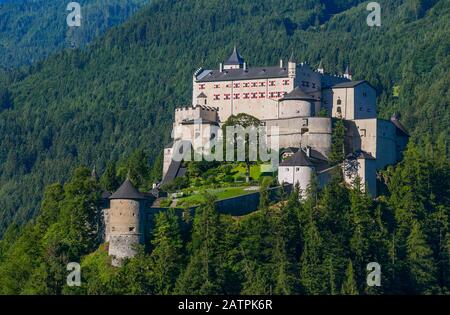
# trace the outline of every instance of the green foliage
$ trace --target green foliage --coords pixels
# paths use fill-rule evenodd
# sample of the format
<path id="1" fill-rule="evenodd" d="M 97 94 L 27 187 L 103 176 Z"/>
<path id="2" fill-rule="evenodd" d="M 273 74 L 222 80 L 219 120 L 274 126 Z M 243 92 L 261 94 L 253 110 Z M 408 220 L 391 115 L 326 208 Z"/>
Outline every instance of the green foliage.
<path id="1" fill-rule="evenodd" d="M 298 187 L 275 206 L 263 201 L 259 210 L 243 217 L 220 216 L 215 209 L 215 197 L 205 194 L 203 204 L 195 210 L 193 223 L 187 210 L 182 218 L 173 210 L 164 211 L 155 216 L 148 242 L 139 247 L 137 256 L 127 260 L 121 268 L 112 267 L 107 252 L 107 244 L 100 244 L 99 199 L 100 188 L 86 168 L 77 169 L 65 185 L 53 184 L 46 189 L 39 217 L 19 230 L 16 225 L 11 225 L 0 244 L 0 294 L 349 294 L 449 294 L 448 225 L 449 209 L 448 204 L 450 163 L 440 155 L 447 150 L 440 139 L 435 143 L 424 142 L 419 146 L 412 142 L 405 154 L 405 160 L 385 172 L 383 176 L 388 192 L 374 200 L 365 193 L 358 177 L 350 189 L 337 174 L 323 190 L 318 190 L 314 178 L 304 197 L 300 200 Z M 82 287 L 67 287 L 65 266 L 70 261 L 80 261 L 82 268 Z M 368 287 L 366 266 L 371 261 L 381 265 L 381 287 Z M 272 179 L 268 177 L 263 180 L 263 187 L 270 185 Z M 412 200 L 410 193 L 413 189 L 417 200 Z"/>
<path id="2" fill-rule="evenodd" d="M 448 151 L 448 37 L 445 32 L 450 9 L 445 1 L 383 1 L 383 30 L 366 27 L 364 5 L 352 8 L 363 1 L 330 1 L 317 8 L 312 1 L 253 1 L 220 3 L 223 9 L 217 14 L 218 1 L 205 0 L 194 6 L 191 1 L 154 1 L 150 6 L 85 50 L 66 51 L 28 69 L 1 75 L 0 82 L 6 87 L 11 105 L 0 110 L 0 203 L 3 238 L 0 242 L 0 294 L 147 294 L 161 293 L 218 294 L 410 294 L 449 293 L 448 225 L 450 186 Z M 357 78 L 369 80 L 379 92 L 379 113 L 386 118 L 395 110 L 401 112 L 405 123 L 414 137 L 400 163 L 382 173 L 387 192 L 373 201 L 356 187 L 350 190 L 338 173 L 321 192 L 314 179 L 302 200 L 297 189 L 283 202 L 270 206 L 265 203 L 260 210 L 244 217 L 234 218 L 217 214 L 211 196 L 195 213 L 193 226 L 183 225 L 170 212 L 159 215 L 148 244 L 120 268 L 111 268 L 105 246 L 101 245 L 100 186 L 85 168 L 71 172 L 79 164 L 96 164 L 103 171 L 108 161 L 117 161 L 116 172 L 111 165 L 101 181 L 102 188 L 113 187 L 130 172 L 140 188 L 147 188 L 156 176 L 148 166 L 161 159 L 160 152 L 169 135 L 171 116 L 176 104 L 188 102 L 192 73 L 199 64 L 215 65 L 218 59 L 225 58 L 236 41 L 254 64 L 274 64 L 280 56 L 294 50 L 298 59 L 314 61 L 324 59 L 327 72 L 336 72 L 350 59 Z M 82 286 L 71 290 L 65 285 L 66 263 L 79 260 L 82 265 Z M 365 265 L 376 260 L 382 267 L 382 288 L 367 288 Z M 341 161 L 343 137 L 333 136 L 334 161 Z M 396 99 L 391 96 L 394 84 L 402 91 Z M 43 201 L 37 206 L 46 185 Z M 203 171 L 192 167 L 192 174 Z M 48 186 L 55 181 L 67 183 Z M 201 22 L 191 16 L 203 16 Z"/>
<path id="3" fill-rule="evenodd" d="M 380 1 L 384 14 L 381 28 L 369 28 L 364 21 L 367 15 L 363 1 L 323 0 L 319 6 L 316 1 L 232 1 L 203 0 L 193 6 L 192 1 L 160 1 L 154 1 L 122 25 L 113 29 L 85 49 L 61 52 L 27 69 L 0 74 L 0 89 L 9 89 L 13 106 L 0 112 L 0 235 L 12 221 L 21 225 L 36 215 L 45 186 L 57 181 L 65 181 L 77 165 L 95 165 L 101 174 L 110 160 L 118 162 L 138 148 L 144 148 L 151 164 L 160 159 L 163 146 L 169 141 L 173 110 L 177 105 L 190 103 L 192 74 L 200 65 L 211 69 L 227 57 L 235 43 L 252 65 L 277 64 L 280 57 L 287 58 L 293 50 L 296 60 L 308 60 L 314 67 L 322 58 L 326 73 L 342 72 L 344 65 L 350 62 L 357 79 L 367 79 L 378 91 L 378 109 L 380 117 L 387 118 L 395 111 L 402 114 L 402 121 L 413 136 L 429 132 L 434 138 L 440 134 L 448 138 L 449 114 L 448 74 L 449 64 L 448 55 L 449 39 L 446 32 L 449 10 L 445 0 L 431 2 L 417 18 L 410 19 L 410 0 Z M 65 8 L 49 10 L 40 3 L 55 5 L 49 1 L 38 1 L 27 14 L 40 15 L 42 11 L 66 14 Z M 16 23 L 0 18 L 8 31 L 21 29 Z M 395 84 L 403 91 L 397 99 L 390 94 Z M 40 48 L 53 46 L 38 38 Z M 148 182 L 153 183 L 162 173 L 156 172 Z M 19 50 L 28 56 L 37 49 Z M 128 14 L 119 6 L 113 13 Z M 36 37 L 19 35 L 26 41 Z M 191 16 L 202 16 L 201 23 Z M 41 31 L 52 30 L 35 26 Z"/>
<path id="4" fill-rule="evenodd" d="M 146 0 L 94 0 L 78 0 L 81 6 L 82 26 L 71 29 L 67 26 L 66 18 L 69 13 L 66 9 L 68 2 L 51 0 L 5 0 L 0 2 L 0 65 L 6 68 L 30 64 L 43 59 L 50 54 L 65 48 L 80 47 L 86 46 L 90 42 L 113 26 L 121 23 L 149 1 Z"/>
<path id="5" fill-rule="evenodd" d="M 333 122 L 333 126 L 331 144 L 331 150 L 329 154 L 329 158 L 330 164 L 334 165 L 342 162 L 345 158 L 345 150 L 344 146 L 345 138 L 345 134 L 346 130 L 342 119 L 338 119 Z"/>

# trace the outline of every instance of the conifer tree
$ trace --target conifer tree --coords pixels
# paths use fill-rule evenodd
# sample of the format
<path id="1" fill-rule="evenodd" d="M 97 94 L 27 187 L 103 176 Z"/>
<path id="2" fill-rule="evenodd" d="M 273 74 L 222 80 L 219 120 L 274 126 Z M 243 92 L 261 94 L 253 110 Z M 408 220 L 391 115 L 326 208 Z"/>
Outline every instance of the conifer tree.
<path id="1" fill-rule="evenodd" d="M 331 145 L 331 149 L 329 154 L 329 158 L 330 164 L 335 165 L 343 161 L 345 157 L 345 150 L 344 145 L 346 128 L 342 119 L 338 119 L 334 121 L 332 133 Z"/>
<path id="2" fill-rule="evenodd" d="M 346 295 L 358 295 L 357 283 L 356 282 L 354 273 L 353 266 L 351 259 L 349 259 L 348 262 L 347 268 L 345 274 L 344 282 L 343 282 L 341 290 L 341 294 Z"/>
<path id="3" fill-rule="evenodd" d="M 113 192 L 119 187 L 119 183 L 117 178 L 116 163 L 113 161 L 109 161 L 107 164 L 106 168 L 100 179 L 100 183 L 102 188 L 107 191 L 112 193 Z"/>
<path id="4" fill-rule="evenodd" d="M 180 228 L 178 218 L 173 209 L 166 212 L 160 212 L 156 217 L 156 222 L 153 234 L 154 236 L 152 243 L 154 248 L 151 254 L 151 263 L 152 275 L 154 279 L 155 294 L 170 294 L 172 291 L 182 266 L 182 244 Z"/>
<path id="5" fill-rule="evenodd" d="M 436 291 L 436 266 L 432 256 L 432 252 L 426 242 L 425 236 L 422 231 L 420 224 L 416 221 L 413 221 L 411 232 L 407 240 L 407 262 L 409 269 L 409 273 L 411 281 L 411 288 L 414 292 L 422 294 L 427 293 L 432 293 Z"/>
<path id="6" fill-rule="evenodd" d="M 219 215 L 215 209 L 215 199 L 212 195 L 206 194 L 205 197 L 206 201 L 205 204 L 197 208 L 194 219 L 192 235 L 192 241 L 190 245 L 190 258 L 186 268 L 181 275 L 177 283 L 175 292 L 181 294 L 216 294 L 223 293 L 221 289 L 224 277 L 221 267 L 221 257 L 220 244 L 222 235 L 219 217 Z"/>

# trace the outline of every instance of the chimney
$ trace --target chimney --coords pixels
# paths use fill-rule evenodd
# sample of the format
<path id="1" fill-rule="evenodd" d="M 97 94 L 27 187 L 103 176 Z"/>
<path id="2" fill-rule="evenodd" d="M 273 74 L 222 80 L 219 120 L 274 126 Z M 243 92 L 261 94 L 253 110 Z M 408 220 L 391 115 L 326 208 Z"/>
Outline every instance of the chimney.
<path id="1" fill-rule="evenodd" d="M 280 59 L 280 68 L 283 68 L 283 59 Z"/>
<path id="2" fill-rule="evenodd" d="M 153 182 L 152 189 L 155 189 L 157 185 L 158 184 L 154 183 Z"/>
<path id="3" fill-rule="evenodd" d="M 219 72 L 223 72 L 223 63 L 220 63 L 219 66 Z"/>
<path id="4" fill-rule="evenodd" d="M 306 153 L 307 157 L 310 157 L 311 155 L 311 147 L 310 146 L 306 146 Z"/>
<path id="5" fill-rule="evenodd" d="M 243 66 L 243 70 L 246 71 L 247 71 L 246 61 L 245 63 L 244 61 Z"/>

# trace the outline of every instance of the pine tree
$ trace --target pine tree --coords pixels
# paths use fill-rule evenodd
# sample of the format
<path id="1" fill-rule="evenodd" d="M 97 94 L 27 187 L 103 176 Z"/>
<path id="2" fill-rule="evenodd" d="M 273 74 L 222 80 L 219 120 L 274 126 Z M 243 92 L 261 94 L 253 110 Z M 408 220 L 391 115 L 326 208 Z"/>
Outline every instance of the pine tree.
<path id="1" fill-rule="evenodd" d="M 303 250 L 300 261 L 300 283 L 305 293 L 314 295 L 323 294 L 326 284 L 322 276 L 323 272 L 322 259 L 322 239 L 315 222 L 311 215 L 307 226 L 305 227 L 305 231 L 303 237 L 304 243 Z"/>
<path id="2" fill-rule="evenodd" d="M 329 155 L 329 160 L 330 164 L 335 165 L 343 161 L 345 157 L 345 150 L 344 145 L 346 128 L 342 119 L 338 119 L 334 121 L 332 133 L 331 145 L 331 149 Z"/>
<path id="3" fill-rule="evenodd" d="M 113 161 L 109 161 L 104 172 L 101 177 L 100 180 L 101 187 L 105 190 L 109 192 L 113 192 L 119 187 L 119 183 L 117 178 L 116 163 Z"/>
<path id="4" fill-rule="evenodd" d="M 357 283 L 356 282 L 354 273 L 353 266 L 351 259 L 349 259 L 348 262 L 347 268 L 345 273 L 345 277 L 341 290 L 341 294 L 346 295 L 358 295 Z"/>
<path id="5" fill-rule="evenodd" d="M 219 215 L 215 209 L 215 199 L 212 195 L 206 194 L 205 197 L 206 203 L 196 209 L 193 226 L 191 247 L 189 263 L 179 278 L 175 290 L 176 294 L 217 294 L 222 293 L 222 286 L 224 278 L 222 267 L 220 261 L 223 252 L 220 251 L 220 245 L 222 237 L 221 225 L 220 224 Z"/>
<path id="6" fill-rule="evenodd" d="M 160 212 L 156 217 L 156 222 L 153 234 L 154 236 L 152 243 L 154 247 L 151 255 L 152 265 L 151 263 L 152 274 L 154 278 L 155 294 L 170 294 L 172 291 L 182 266 L 182 244 L 180 228 L 178 218 L 173 209 L 171 209 L 167 212 Z"/>
<path id="7" fill-rule="evenodd" d="M 359 275 L 358 282 L 362 282 L 362 278 L 365 273 L 365 262 L 370 261 L 371 255 L 369 248 L 372 237 L 371 229 L 373 225 L 373 221 L 371 219 L 370 210 L 372 202 L 370 197 L 367 192 L 362 192 L 361 181 L 360 177 L 356 177 L 353 184 L 353 187 L 350 191 L 350 207 L 349 220 L 352 234 L 350 240 L 350 247 L 356 272 Z"/>
<path id="8" fill-rule="evenodd" d="M 409 273 L 411 281 L 411 288 L 413 292 L 423 294 L 436 292 L 436 266 L 432 256 L 432 251 L 429 247 L 426 242 L 425 236 L 422 231 L 420 224 L 416 221 L 413 221 L 411 232 L 407 240 L 407 262 L 409 269 Z"/>

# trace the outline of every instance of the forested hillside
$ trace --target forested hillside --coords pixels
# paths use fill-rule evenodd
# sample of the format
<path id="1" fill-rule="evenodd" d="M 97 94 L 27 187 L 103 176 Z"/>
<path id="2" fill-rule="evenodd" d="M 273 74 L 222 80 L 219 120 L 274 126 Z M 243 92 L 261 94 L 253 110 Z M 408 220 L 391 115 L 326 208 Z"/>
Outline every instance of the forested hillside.
<path id="1" fill-rule="evenodd" d="M 282 195 L 284 201 L 271 206 L 263 187 L 258 211 L 242 217 L 217 214 L 212 195 L 207 195 L 205 204 L 197 208 L 193 217 L 186 211 L 182 217 L 171 210 L 161 212 L 156 216 L 150 239 L 140 248 L 137 256 L 126 261 L 121 268 L 112 267 L 107 245 L 102 243 L 99 232 L 102 225 L 100 193 L 105 188 L 103 178 L 99 183 L 86 168 L 77 169 L 65 185 L 55 184 L 47 187 L 39 216 L 34 221 L 21 228 L 11 224 L 0 243 L 0 294 L 267 294 L 345 294 L 449 294 L 450 271 L 448 218 L 449 214 L 450 164 L 445 155 L 445 142 L 434 144 L 424 141 L 416 145 L 410 143 L 404 159 L 400 164 L 382 173 L 388 192 L 375 200 L 361 191 L 358 177 L 352 190 L 343 183 L 342 173 L 336 172 L 328 185 L 320 192 L 314 179 L 306 192 L 307 198 L 299 202 L 298 189 L 290 195 Z M 81 287 L 68 287 L 65 282 L 68 273 L 65 267 L 70 262 L 81 262 Z M 366 265 L 370 262 L 377 262 L 381 269 L 380 286 L 368 286 Z M 129 163 L 134 172 L 141 168 L 130 159 Z M 107 178 L 117 181 L 113 173 Z M 146 173 L 136 172 L 145 178 Z"/>
<path id="2" fill-rule="evenodd" d="M 43 59 L 50 54 L 67 47 L 82 47 L 98 36 L 102 34 L 110 27 L 121 23 L 145 4 L 150 0 L 81 0 L 77 1 L 81 6 L 82 23 L 80 27 L 69 29 L 66 22 L 66 18 L 69 13 L 66 8 L 70 1 L 56 0 L 1 0 L 0 5 L 0 65 L 7 68 L 30 64 Z"/>
<path id="3" fill-rule="evenodd" d="M 277 64 L 280 57 L 286 58 L 293 52 L 297 61 L 307 61 L 315 66 L 322 58 L 327 72 L 342 72 L 345 64 L 350 63 L 356 78 L 371 81 L 378 91 L 379 115 L 386 118 L 395 110 L 402 115 L 402 120 L 414 137 L 448 137 L 449 123 L 450 39 L 449 35 L 450 7 L 448 1 L 400 0 L 380 1 L 382 9 L 382 27 L 372 29 L 366 25 L 367 13 L 364 1 L 259 1 L 220 1 L 216 0 L 188 1 L 158 0 L 84 50 L 68 50 L 52 56 L 28 69 L 14 72 L 1 79 L 0 108 L 0 232 L 12 222 L 21 224 L 36 215 L 44 187 L 50 183 L 67 180 L 70 173 L 76 166 L 83 165 L 103 171 L 107 161 L 125 159 L 135 148 L 142 147 L 146 152 L 152 165 L 168 139 L 174 106 L 190 103 L 192 73 L 201 65 L 216 68 L 236 44 L 250 65 Z"/>

